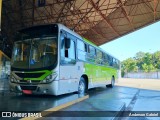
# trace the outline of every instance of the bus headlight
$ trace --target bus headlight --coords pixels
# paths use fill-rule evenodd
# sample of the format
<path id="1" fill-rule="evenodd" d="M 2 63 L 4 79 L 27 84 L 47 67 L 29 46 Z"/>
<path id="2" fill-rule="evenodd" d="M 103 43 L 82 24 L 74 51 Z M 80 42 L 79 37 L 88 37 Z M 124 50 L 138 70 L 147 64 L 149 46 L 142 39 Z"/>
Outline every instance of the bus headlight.
<path id="1" fill-rule="evenodd" d="M 54 74 L 52 74 L 48 76 L 43 80 L 42 79 L 41 83 L 50 83 L 56 79 L 57 75 L 55 72 Z"/>

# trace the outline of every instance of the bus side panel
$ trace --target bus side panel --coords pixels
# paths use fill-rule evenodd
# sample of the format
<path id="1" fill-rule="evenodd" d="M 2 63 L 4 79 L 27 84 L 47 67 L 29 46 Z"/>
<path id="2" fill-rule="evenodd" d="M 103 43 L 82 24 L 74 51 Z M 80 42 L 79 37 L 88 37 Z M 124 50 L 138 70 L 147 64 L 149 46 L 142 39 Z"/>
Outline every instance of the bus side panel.
<path id="1" fill-rule="evenodd" d="M 60 72 L 59 87 L 58 94 L 63 94 L 73 92 L 78 91 L 78 87 L 80 78 L 82 76 L 83 70 L 83 62 L 78 62 L 74 65 L 60 65 Z"/>
<path id="2" fill-rule="evenodd" d="M 88 75 L 89 81 L 89 88 L 95 87 L 98 86 L 106 85 L 111 83 L 112 75 L 116 76 L 114 77 L 117 78 L 117 70 L 113 68 L 104 66 L 98 66 L 94 64 L 87 63 L 86 62 L 84 66 L 85 70 L 85 74 Z"/>

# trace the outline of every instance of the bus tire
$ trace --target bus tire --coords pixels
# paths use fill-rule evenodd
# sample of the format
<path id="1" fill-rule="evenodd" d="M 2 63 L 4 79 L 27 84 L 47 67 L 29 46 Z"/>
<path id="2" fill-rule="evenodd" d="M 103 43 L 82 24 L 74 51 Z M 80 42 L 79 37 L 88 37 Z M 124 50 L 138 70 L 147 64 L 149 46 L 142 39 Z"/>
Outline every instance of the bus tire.
<path id="1" fill-rule="evenodd" d="M 115 79 L 116 78 L 112 77 L 111 84 L 110 83 L 109 87 L 113 88 L 115 84 Z"/>
<path id="2" fill-rule="evenodd" d="M 86 90 L 86 83 L 84 78 L 82 77 L 81 76 L 79 83 L 78 90 L 78 94 L 85 94 Z"/>

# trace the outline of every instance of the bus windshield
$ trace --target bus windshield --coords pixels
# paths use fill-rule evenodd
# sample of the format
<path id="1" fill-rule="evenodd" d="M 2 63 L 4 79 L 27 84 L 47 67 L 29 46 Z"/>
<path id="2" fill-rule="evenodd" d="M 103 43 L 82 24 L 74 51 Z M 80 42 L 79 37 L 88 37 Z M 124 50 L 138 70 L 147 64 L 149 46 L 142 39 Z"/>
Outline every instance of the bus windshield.
<path id="1" fill-rule="evenodd" d="M 12 61 L 12 67 L 17 68 L 25 69 L 29 69 L 42 68 L 51 66 L 55 64 L 56 64 L 57 60 L 57 37 L 51 36 L 46 36 L 42 38 L 35 38 L 27 39 L 15 42 L 13 50 Z"/>

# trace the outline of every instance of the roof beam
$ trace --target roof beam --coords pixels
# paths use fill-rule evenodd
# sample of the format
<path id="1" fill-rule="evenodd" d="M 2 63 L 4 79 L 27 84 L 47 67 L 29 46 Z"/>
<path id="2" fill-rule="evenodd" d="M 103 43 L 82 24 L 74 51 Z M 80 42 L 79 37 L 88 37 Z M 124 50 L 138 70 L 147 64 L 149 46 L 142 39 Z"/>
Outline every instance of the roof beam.
<path id="1" fill-rule="evenodd" d="M 158 11 L 156 10 L 159 3 L 159 0 L 157 1 L 158 0 L 153 0 L 153 9 L 150 3 L 148 1 L 149 5 L 147 4 L 148 3 L 143 0 L 145 4 L 149 9 L 150 7 L 150 9 L 153 13 L 153 20 L 156 21 L 156 15 Z"/>
<path id="2" fill-rule="evenodd" d="M 88 12 L 87 11 L 85 15 L 84 15 L 80 18 L 79 19 L 77 23 L 72 29 L 75 29 L 80 22 L 88 15 L 89 12 L 90 14 L 90 11 L 94 8 L 92 7 Z"/>
<path id="3" fill-rule="evenodd" d="M 63 3 L 63 5 L 58 15 L 56 22 L 58 22 L 63 11 L 67 3 L 65 3 L 67 2 Z"/>
<path id="4" fill-rule="evenodd" d="M 111 30 L 112 28 L 112 30 L 116 35 L 120 36 L 120 35 L 115 29 L 112 25 L 107 19 L 105 15 L 100 11 L 98 7 L 94 2 L 93 0 L 87 0 L 93 7 L 98 14 L 104 19 L 106 23 L 110 28 Z"/>
<path id="5" fill-rule="evenodd" d="M 157 0 L 152 1 L 154 2 L 154 22 L 156 19 L 156 9 L 158 4 Z"/>
<path id="6" fill-rule="evenodd" d="M 71 8 L 73 7 L 74 9 L 75 1 L 68 1 L 70 0 L 66 1 L 66 3 L 64 4 L 66 4 L 63 10 L 61 15 L 60 16 L 61 21 L 60 22 L 65 24 L 63 25 L 68 25 L 66 24 L 72 25 L 70 24 L 74 22 L 72 22 L 73 19 L 69 20 L 71 21 L 70 23 L 65 22 L 69 19 L 67 18 L 71 19 L 67 16 L 68 14 L 68 13 L 72 11 Z M 67 12 L 64 12 L 65 11 Z M 62 16 L 63 16 L 63 17 L 62 18 Z M 63 19 L 64 18 L 66 19 Z"/>
<path id="7" fill-rule="evenodd" d="M 23 11 L 22 0 L 17 1 L 19 2 L 19 9 L 20 19 L 21 21 L 20 20 L 21 24 L 21 27 L 24 27 L 23 20 Z"/>
<path id="8" fill-rule="evenodd" d="M 103 38 L 108 39 L 108 37 L 106 37 L 101 33 L 95 29 L 94 30 L 94 26 L 96 26 L 93 22 L 92 25 L 91 25 L 88 24 L 91 30 L 99 36 Z M 91 24 L 91 21 L 87 18 L 85 19 Z M 95 45 L 97 42 L 99 44 L 100 41 L 96 41 Z"/>
<path id="9" fill-rule="evenodd" d="M 35 17 L 33 14 L 36 14 L 35 13 L 36 12 L 37 13 L 39 17 L 39 18 L 43 18 L 42 17 L 40 13 L 37 9 L 36 5 L 34 4 L 35 0 L 30 1 L 32 0 L 28 0 L 28 3 L 32 4 L 32 13 L 33 11 L 34 13 L 33 12 L 32 14 L 32 18 L 34 21 L 33 23 L 32 21 L 32 25 L 34 25 L 35 19 Z M 44 19 L 43 22 L 44 23 L 45 23 Z M 33 18 L 33 17 L 34 17 L 34 18 Z"/>
<path id="10" fill-rule="evenodd" d="M 86 18 L 81 20 L 89 26 L 89 30 L 90 29 L 95 33 L 101 37 L 104 38 L 108 38 L 106 37 L 98 31 L 92 27 L 97 26 L 95 24 L 90 21 L 88 17 L 84 17 Z M 79 13 L 81 13 L 79 14 L 77 14 L 79 18 L 77 19 L 81 18 L 80 14 L 83 14 L 82 13 L 79 9 Z M 72 15 L 74 15 L 73 11 L 70 11 Z M 77 10 L 78 10 L 76 7 L 74 8 Z M 93 9 L 92 7 L 91 10 Z M 99 41 L 98 40 L 98 42 L 99 42 Z"/>
<path id="11" fill-rule="evenodd" d="M 36 0 L 33 0 L 32 7 L 32 25 L 34 25 L 34 18 L 35 16 L 34 11 L 35 7 L 34 9 L 35 1 Z"/>
<path id="12" fill-rule="evenodd" d="M 135 29 L 133 24 L 130 18 L 127 13 L 126 8 L 125 10 L 124 3 L 121 1 L 123 0 L 118 0 L 118 2 L 119 2 L 122 9 L 123 13 L 129 22 L 134 32 Z"/>

